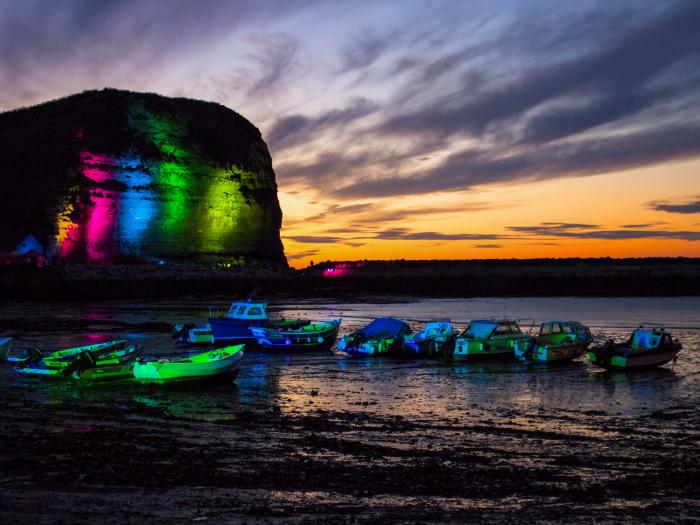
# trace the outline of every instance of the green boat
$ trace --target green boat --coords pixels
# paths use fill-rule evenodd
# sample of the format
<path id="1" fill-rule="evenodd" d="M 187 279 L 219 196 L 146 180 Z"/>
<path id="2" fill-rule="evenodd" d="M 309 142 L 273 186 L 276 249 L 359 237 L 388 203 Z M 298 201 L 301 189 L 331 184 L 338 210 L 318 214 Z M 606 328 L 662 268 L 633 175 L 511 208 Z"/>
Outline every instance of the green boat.
<path id="1" fill-rule="evenodd" d="M 178 360 L 159 359 L 154 361 L 139 360 L 133 364 L 133 377 L 140 382 L 146 383 L 166 384 L 199 381 L 233 381 L 239 372 L 245 345 L 236 345 L 202 353 Z"/>
<path id="2" fill-rule="evenodd" d="M 134 347 L 128 347 L 125 340 L 116 340 L 108 342 L 71 348 L 45 354 L 39 349 L 28 349 L 23 357 L 11 357 L 7 360 L 15 364 L 15 370 L 22 375 L 57 377 L 64 377 L 72 374 L 76 369 L 74 362 L 80 358 L 93 360 L 96 365 L 112 362 L 115 352 L 135 351 Z M 90 358 L 84 357 L 86 352 L 89 352 Z"/>
<path id="3" fill-rule="evenodd" d="M 538 336 L 527 341 L 517 341 L 514 349 L 516 358 L 524 362 L 545 362 L 568 361 L 578 358 L 585 352 L 593 340 L 590 329 L 581 323 L 573 321 L 549 321 L 541 324 Z"/>
<path id="4" fill-rule="evenodd" d="M 483 359 L 504 359 L 515 358 L 514 349 L 517 344 L 529 342 L 530 336 L 521 332 L 518 322 L 513 320 L 472 320 L 464 332 L 457 337 L 454 351 L 451 355 L 453 360 Z"/>

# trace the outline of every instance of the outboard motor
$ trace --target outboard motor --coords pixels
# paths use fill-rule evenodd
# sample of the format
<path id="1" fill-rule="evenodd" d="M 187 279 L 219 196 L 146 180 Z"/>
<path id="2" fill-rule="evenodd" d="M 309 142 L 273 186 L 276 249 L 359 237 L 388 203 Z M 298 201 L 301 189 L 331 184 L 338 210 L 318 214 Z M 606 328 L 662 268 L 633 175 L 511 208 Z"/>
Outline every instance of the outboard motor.
<path id="1" fill-rule="evenodd" d="M 80 371 L 96 367 L 96 359 L 94 353 L 88 350 L 84 350 L 86 351 L 81 352 L 75 360 L 63 369 L 63 374 L 66 378 L 71 375 L 76 371 Z"/>
<path id="2" fill-rule="evenodd" d="M 29 348 L 26 350 L 27 354 L 25 358 L 22 362 L 18 362 L 16 366 L 18 369 L 24 368 L 33 363 L 38 363 L 44 358 L 44 354 L 37 348 Z"/>
<path id="3" fill-rule="evenodd" d="M 178 330 L 173 330 L 172 338 L 175 339 L 185 340 L 188 333 L 191 329 L 195 328 L 195 323 L 186 323 Z"/>

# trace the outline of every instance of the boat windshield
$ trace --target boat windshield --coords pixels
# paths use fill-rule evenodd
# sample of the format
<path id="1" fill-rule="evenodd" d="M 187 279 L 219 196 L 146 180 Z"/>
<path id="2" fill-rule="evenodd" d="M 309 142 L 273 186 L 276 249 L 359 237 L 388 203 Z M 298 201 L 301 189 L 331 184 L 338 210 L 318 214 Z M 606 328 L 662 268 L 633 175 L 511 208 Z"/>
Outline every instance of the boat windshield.
<path id="1" fill-rule="evenodd" d="M 464 335 L 469 338 L 485 339 L 490 335 L 498 325 L 498 323 L 493 321 L 472 321 L 469 325 Z"/>
<path id="2" fill-rule="evenodd" d="M 658 330 L 642 329 L 635 329 L 632 336 L 631 345 L 631 349 L 650 349 L 657 348 L 661 340 L 662 331 Z"/>
<path id="3" fill-rule="evenodd" d="M 232 303 L 227 316 L 233 319 L 267 319 L 266 309 L 267 303 L 245 303 Z"/>

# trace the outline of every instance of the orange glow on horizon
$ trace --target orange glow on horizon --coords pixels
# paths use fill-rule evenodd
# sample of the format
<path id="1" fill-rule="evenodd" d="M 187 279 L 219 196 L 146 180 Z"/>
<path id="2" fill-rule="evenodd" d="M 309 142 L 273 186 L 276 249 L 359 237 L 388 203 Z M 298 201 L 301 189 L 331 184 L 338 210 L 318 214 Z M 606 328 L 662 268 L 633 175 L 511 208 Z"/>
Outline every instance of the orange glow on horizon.
<path id="1" fill-rule="evenodd" d="M 469 191 L 365 199 L 339 202 L 307 188 L 286 188 L 280 184 L 280 202 L 285 213 L 282 232 L 285 251 L 291 266 L 299 268 L 327 260 L 457 259 L 604 257 L 700 257 L 700 241 L 692 239 L 700 230 L 700 213 L 681 214 L 655 210 L 650 206 L 653 201 L 677 201 L 700 194 L 700 159 L 595 176 L 561 179 L 500 186 L 482 186 Z M 595 238 L 599 231 L 622 237 L 629 231 L 658 233 L 642 238 Z M 580 225 L 557 235 L 557 224 Z M 685 232 L 686 239 L 667 236 L 668 232 Z M 520 231 L 516 228 L 545 227 L 544 231 Z M 460 239 L 465 234 L 474 238 Z M 546 227 L 554 228 L 550 235 Z"/>

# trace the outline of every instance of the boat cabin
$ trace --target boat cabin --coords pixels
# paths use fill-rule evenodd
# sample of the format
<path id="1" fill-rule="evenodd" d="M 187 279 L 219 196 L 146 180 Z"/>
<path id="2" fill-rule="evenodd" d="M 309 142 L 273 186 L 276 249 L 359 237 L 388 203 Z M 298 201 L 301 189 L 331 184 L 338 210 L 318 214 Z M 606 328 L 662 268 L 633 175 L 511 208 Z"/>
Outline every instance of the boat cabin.
<path id="1" fill-rule="evenodd" d="M 549 321 L 541 324 L 538 339 L 540 343 L 545 342 L 553 344 L 558 344 L 566 342 L 585 341 L 592 339 L 590 331 L 586 326 L 578 322 L 570 321 Z"/>
<path id="2" fill-rule="evenodd" d="M 634 350 L 644 350 L 657 348 L 661 345 L 669 345 L 673 343 L 671 335 L 665 332 L 663 328 L 655 328 L 651 329 L 641 327 L 633 331 L 630 341 L 630 348 Z"/>
<path id="3" fill-rule="evenodd" d="M 228 319 L 259 320 L 264 320 L 268 318 L 266 311 L 267 303 L 258 303 L 243 301 L 245 302 L 236 302 L 232 303 L 227 315 Z"/>
<path id="4" fill-rule="evenodd" d="M 452 324 L 450 320 L 432 320 L 427 323 L 423 329 L 419 331 L 416 335 L 417 338 L 425 338 L 444 335 L 453 333 L 453 328 Z"/>
<path id="5" fill-rule="evenodd" d="M 500 338 L 504 336 L 508 338 L 514 336 L 522 335 L 519 325 L 517 321 L 505 320 L 500 321 L 486 320 L 473 320 L 461 336 L 472 339 L 483 339 Z"/>

